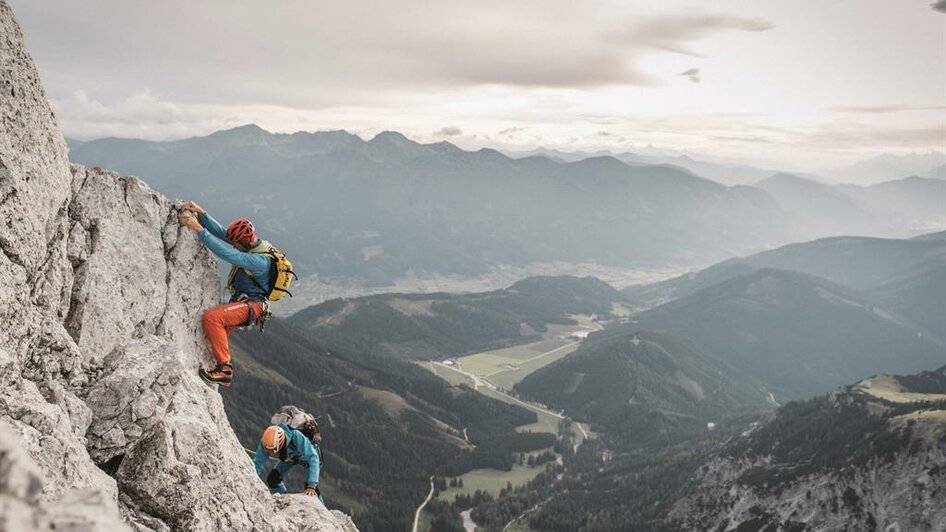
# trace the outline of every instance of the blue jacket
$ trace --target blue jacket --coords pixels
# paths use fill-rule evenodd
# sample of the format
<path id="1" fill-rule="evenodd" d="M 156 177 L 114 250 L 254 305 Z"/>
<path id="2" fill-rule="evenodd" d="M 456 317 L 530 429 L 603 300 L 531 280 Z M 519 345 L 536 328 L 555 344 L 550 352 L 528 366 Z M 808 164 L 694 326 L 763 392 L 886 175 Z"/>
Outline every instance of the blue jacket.
<path id="1" fill-rule="evenodd" d="M 271 269 L 272 256 L 240 251 L 227 242 L 226 235 L 226 229 L 208 214 L 204 212 L 198 214 L 197 220 L 205 228 L 197 234 L 200 241 L 218 257 L 237 268 L 233 281 L 232 291 L 233 300 L 241 294 L 246 294 L 251 300 L 260 301 L 265 301 L 268 288 L 272 286 Z M 259 285 L 254 283 L 253 278 Z"/>
<path id="2" fill-rule="evenodd" d="M 297 464 L 307 465 L 306 486 L 315 486 L 319 484 L 320 466 L 319 453 L 314 444 L 302 433 L 283 424 L 278 424 L 286 433 L 287 440 L 285 446 L 278 456 L 280 463 L 276 466 L 282 472 Z M 257 473 L 262 478 L 265 464 L 269 455 L 260 442 L 253 458 Z"/>

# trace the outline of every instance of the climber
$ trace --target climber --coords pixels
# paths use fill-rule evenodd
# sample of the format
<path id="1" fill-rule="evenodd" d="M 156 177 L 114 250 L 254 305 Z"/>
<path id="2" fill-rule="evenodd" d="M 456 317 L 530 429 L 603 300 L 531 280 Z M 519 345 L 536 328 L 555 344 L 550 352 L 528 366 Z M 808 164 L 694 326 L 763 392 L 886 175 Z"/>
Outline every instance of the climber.
<path id="1" fill-rule="evenodd" d="M 278 424 L 267 427 L 260 440 L 254 458 L 254 462 L 258 476 L 263 479 L 264 466 L 269 456 L 278 461 L 264 480 L 272 493 L 287 493 L 284 480 L 289 470 L 296 465 L 301 465 L 307 469 L 305 495 L 312 496 L 317 496 L 324 505 L 324 501 L 319 490 L 320 461 L 317 443 L 311 442 L 302 432 L 290 428 L 284 424 Z"/>
<path id="2" fill-rule="evenodd" d="M 199 240 L 218 257 L 232 265 L 227 285 L 232 295 L 229 302 L 206 310 L 203 315 L 202 322 L 203 331 L 209 342 L 217 366 L 210 371 L 200 368 L 199 375 L 206 381 L 228 387 L 232 384 L 233 373 L 228 338 L 229 334 L 239 327 L 251 325 L 269 315 L 267 299 L 274 285 L 276 272 L 272 267 L 277 258 L 271 245 L 258 239 L 252 223 L 244 218 L 236 219 L 225 229 L 196 203 L 188 201 L 181 205 L 180 224 L 198 233 Z"/>

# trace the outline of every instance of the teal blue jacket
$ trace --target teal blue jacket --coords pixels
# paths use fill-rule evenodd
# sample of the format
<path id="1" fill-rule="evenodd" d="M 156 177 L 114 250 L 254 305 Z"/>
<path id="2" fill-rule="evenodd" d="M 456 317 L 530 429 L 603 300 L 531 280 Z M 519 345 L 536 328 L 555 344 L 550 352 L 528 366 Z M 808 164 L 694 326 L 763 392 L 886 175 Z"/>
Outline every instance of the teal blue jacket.
<path id="1" fill-rule="evenodd" d="M 234 277 L 233 282 L 234 299 L 241 294 L 247 295 L 251 300 L 264 301 L 267 295 L 266 288 L 272 287 L 271 268 L 272 257 L 265 255 L 240 251 L 227 242 L 226 229 L 207 213 L 198 213 L 197 220 L 204 229 L 198 233 L 198 237 L 205 246 L 218 257 L 239 269 Z M 256 283 L 247 276 L 244 270 L 249 271 Z"/>
<path id="2" fill-rule="evenodd" d="M 284 473 L 293 466 L 299 464 L 307 466 L 306 486 L 317 486 L 319 482 L 320 470 L 320 462 L 318 450 L 314 444 L 302 433 L 283 424 L 279 424 L 286 434 L 287 440 L 283 448 L 277 455 L 279 462 L 276 466 L 280 473 Z M 254 458 L 254 462 L 257 474 L 262 478 L 266 461 L 270 456 L 259 442 Z"/>

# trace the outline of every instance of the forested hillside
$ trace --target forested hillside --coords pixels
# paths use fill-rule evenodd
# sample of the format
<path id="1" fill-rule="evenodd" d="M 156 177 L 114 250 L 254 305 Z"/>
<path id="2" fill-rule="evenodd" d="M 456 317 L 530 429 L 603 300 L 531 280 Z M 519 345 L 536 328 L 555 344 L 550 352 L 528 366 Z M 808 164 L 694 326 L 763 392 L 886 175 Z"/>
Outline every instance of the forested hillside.
<path id="1" fill-rule="evenodd" d="M 605 437 L 587 444 L 566 462 L 568 473 L 558 482 L 542 478 L 497 500 L 483 499 L 474 506 L 473 515 L 488 530 L 500 530 L 512 519 L 520 527 L 557 532 L 575 531 L 780 530 L 884 530 L 896 525 L 911 530 L 935 531 L 945 520 L 942 490 L 936 489 L 946 473 L 946 368 L 903 376 L 877 375 L 823 396 L 785 404 L 773 417 L 707 431 L 702 435 L 617 451 L 615 439 Z"/>
<path id="2" fill-rule="evenodd" d="M 842 384 L 866 375 L 897 370 L 916 371 L 943 363 L 946 353 L 942 346 L 926 338 L 914 328 L 877 308 L 871 300 L 856 291 L 818 277 L 784 270 L 759 269 L 634 316 L 641 327 L 680 335 L 697 343 L 701 348 L 757 378 L 780 398 L 800 398 L 826 392 Z"/>
<path id="3" fill-rule="evenodd" d="M 668 335 L 642 331 L 632 326 L 620 326 L 591 335 L 576 352 L 559 361 L 533 373 L 517 384 L 515 390 L 523 395 L 564 410 L 572 418 L 592 422 L 595 430 L 607 433 L 615 443 L 627 446 L 649 443 L 673 443 L 682 437 L 707 432 L 709 423 L 714 428 L 733 419 L 766 411 L 774 406 L 760 383 L 734 367 L 728 366 L 701 352 L 690 342 Z"/>
<path id="4" fill-rule="evenodd" d="M 456 475 L 476 467 L 510 461 L 523 445 L 529 449 L 547 447 L 548 441 L 530 442 L 513 435 L 514 426 L 535 422 L 535 413 L 488 398 L 465 387 L 453 387 L 418 366 L 394 359 L 372 358 L 370 363 L 354 362 L 338 351 L 329 352 L 295 332 L 292 327 L 277 318 L 271 318 L 264 335 L 252 330 L 233 334 L 236 376 L 233 388 L 223 393 L 229 419 L 243 445 L 252 451 L 273 412 L 284 404 L 293 404 L 322 417 L 325 485 L 324 493 L 329 505 L 346 509 L 362 531 L 405 530 L 413 518 L 413 512 L 426 493 L 430 474 Z M 464 440 L 464 428 L 470 440 Z"/>

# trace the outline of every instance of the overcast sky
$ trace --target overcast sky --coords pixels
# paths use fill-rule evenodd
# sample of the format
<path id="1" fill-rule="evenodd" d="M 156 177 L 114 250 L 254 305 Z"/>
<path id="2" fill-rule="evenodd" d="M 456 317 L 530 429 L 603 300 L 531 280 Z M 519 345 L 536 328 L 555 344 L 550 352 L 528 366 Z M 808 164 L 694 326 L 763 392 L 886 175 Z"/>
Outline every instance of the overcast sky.
<path id="1" fill-rule="evenodd" d="M 558 0 L 383 1 L 279 0 L 11 0 L 65 135 L 83 139 L 114 136 L 167 139 L 198 135 L 251 122 L 273 131 L 346 129 L 366 137 L 390 128 L 422 142 L 448 140 L 466 148 L 530 149 L 540 146 L 565 150 L 648 151 L 648 146 L 783 168 L 812 170 L 851 162 L 876 153 L 946 151 L 946 0 L 777 0 L 693 2 L 608 0 L 577 2 Z"/>

